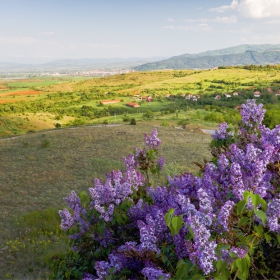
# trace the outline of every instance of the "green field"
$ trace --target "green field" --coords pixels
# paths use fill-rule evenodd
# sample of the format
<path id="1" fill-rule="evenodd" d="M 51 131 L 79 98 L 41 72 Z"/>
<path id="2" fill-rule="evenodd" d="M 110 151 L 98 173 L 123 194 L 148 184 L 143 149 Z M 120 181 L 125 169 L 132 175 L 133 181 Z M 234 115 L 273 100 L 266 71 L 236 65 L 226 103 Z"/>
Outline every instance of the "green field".
<path id="1" fill-rule="evenodd" d="M 48 269 L 45 263 L 45 257 L 65 248 L 62 237 L 63 233 L 59 231 L 59 218 L 56 211 L 66 206 L 62 198 L 68 195 L 71 190 L 84 191 L 93 186 L 94 176 L 104 179 L 104 175 L 112 169 L 123 169 L 122 158 L 126 156 L 133 151 L 134 147 L 142 148 L 144 144 L 143 134 L 151 132 L 156 126 L 163 145 L 159 154 L 164 154 L 166 159 L 166 174 L 177 174 L 188 171 L 193 172 L 198 172 L 198 167 L 192 163 L 196 161 L 203 163 L 204 158 L 211 159 L 209 144 L 212 138 L 196 129 L 187 131 L 173 127 L 162 127 L 158 121 L 144 122 L 135 126 L 131 125 L 69 128 L 20 136 L 15 138 L 5 139 L 0 140 L 0 153 L 3 160 L 0 165 L 1 187 L 0 191 L 1 217 L 0 222 L 1 232 L 0 271 L 1 279 L 47 279 Z M 157 178 L 158 182 L 165 181 L 164 176 Z M 48 208 L 56 209 L 46 211 Z"/>
<path id="2" fill-rule="evenodd" d="M 208 118 L 213 123 L 209 126 L 214 126 L 228 115 L 226 108 L 233 109 L 253 96 L 254 90 L 259 90 L 263 94 L 257 101 L 267 104 L 274 104 L 274 113 L 280 105 L 280 98 L 275 95 L 280 89 L 280 67 L 264 67 L 247 67 L 235 67 L 223 69 L 207 70 L 198 70 L 136 72 L 100 78 L 48 77 L 34 77 L 22 80 L 1 80 L 0 85 L 0 137 L 4 137 L 29 132 L 68 126 L 78 125 L 122 122 L 125 117 L 135 118 L 140 122 L 143 118 L 143 114 L 151 110 L 154 114 L 154 118 L 161 119 L 164 114 L 164 119 L 180 121 L 187 118 L 191 121 L 195 120 L 204 125 L 205 121 L 205 115 L 212 113 L 217 113 L 217 108 L 225 108 L 215 117 Z M 211 109 L 195 117 L 183 114 L 189 109 Z M 120 99 L 121 103 L 100 106 L 100 100 L 107 99 Z M 185 100 L 184 96 L 188 94 L 198 94 L 202 97 L 196 102 Z M 224 97 L 225 93 L 231 93 L 238 90 L 239 96 L 229 99 Z M 153 102 L 140 101 L 137 96 L 152 96 Z M 138 102 L 141 108 L 131 108 L 126 106 L 127 102 Z M 213 98 L 218 94 L 222 96 L 221 101 Z M 274 92 L 268 92 L 266 88 L 270 88 Z M 166 98 L 167 93 L 172 98 Z M 23 89 L 23 93 L 17 94 Z"/>

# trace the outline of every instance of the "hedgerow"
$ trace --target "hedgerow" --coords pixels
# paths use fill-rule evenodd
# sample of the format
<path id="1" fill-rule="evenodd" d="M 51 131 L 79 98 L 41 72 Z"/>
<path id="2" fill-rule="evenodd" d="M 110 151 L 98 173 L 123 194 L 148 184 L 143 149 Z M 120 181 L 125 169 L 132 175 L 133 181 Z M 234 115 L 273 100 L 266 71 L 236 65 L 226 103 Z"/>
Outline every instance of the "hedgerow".
<path id="1" fill-rule="evenodd" d="M 141 150 L 135 148 L 134 153 L 123 159 L 125 167 L 124 171 L 110 171 L 105 182 L 95 179 L 94 187 L 90 188 L 88 194 L 84 192 L 79 195 L 73 191 L 65 200 L 69 207 L 59 211 L 61 218 L 61 228 L 68 232 L 71 248 L 67 254 L 61 254 L 52 258 L 51 266 L 52 270 L 51 279 L 149 279 L 214 279 L 218 280 L 233 279 L 280 279 L 279 253 L 280 237 L 280 183 L 280 124 L 271 130 L 262 124 L 265 112 L 253 99 L 242 105 L 241 114 L 242 122 L 232 131 L 224 121 L 213 136 L 212 147 L 213 160 L 201 166 L 200 175 L 186 173 L 167 178 L 166 184 L 162 186 L 151 186 L 151 176 L 157 176 L 164 167 L 164 158 L 158 159 L 158 150 L 161 142 L 155 129 L 150 136 L 145 135 L 145 148 Z"/>

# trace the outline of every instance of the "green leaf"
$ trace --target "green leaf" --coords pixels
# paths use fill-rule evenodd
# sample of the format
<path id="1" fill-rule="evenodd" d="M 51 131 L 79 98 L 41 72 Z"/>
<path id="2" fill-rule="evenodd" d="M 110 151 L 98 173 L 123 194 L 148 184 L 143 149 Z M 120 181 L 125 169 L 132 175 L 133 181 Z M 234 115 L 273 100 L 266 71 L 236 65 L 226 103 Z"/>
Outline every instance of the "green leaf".
<path id="1" fill-rule="evenodd" d="M 245 208 L 246 202 L 245 200 L 242 200 L 238 202 L 237 205 L 237 214 L 240 215 L 241 215 Z"/>
<path id="2" fill-rule="evenodd" d="M 189 261 L 185 262 L 186 261 L 182 260 L 183 259 L 179 260 L 176 266 L 177 269 L 176 274 L 177 279 L 187 279 L 187 277 L 189 273 L 193 268 L 195 266 Z"/>
<path id="3" fill-rule="evenodd" d="M 264 212 L 261 210 L 255 210 L 254 212 L 256 215 L 257 216 L 261 219 L 264 224 L 266 224 L 266 216 L 265 212 Z"/>
<path id="4" fill-rule="evenodd" d="M 182 216 L 175 216 L 177 217 L 173 217 L 172 220 L 172 225 L 175 231 L 175 234 L 178 234 L 180 230 L 183 226 L 184 222 Z"/>
<path id="5" fill-rule="evenodd" d="M 269 234 L 265 233 L 264 236 L 267 242 L 271 242 L 270 241 L 272 238 Z"/>
<path id="6" fill-rule="evenodd" d="M 171 221 L 171 217 L 170 213 L 166 213 L 164 217 L 165 221 L 167 226 L 170 227 Z"/>
<path id="7" fill-rule="evenodd" d="M 263 228 L 262 225 L 257 225 L 259 226 L 254 226 L 255 231 L 258 233 L 259 237 L 262 236 L 263 232 Z"/>
<path id="8" fill-rule="evenodd" d="M 200 280 L 205 279 L 201 274 L 197 274 L 195 275 L 191 278 L 189 279 L 192 280 Z"/>
<path id="9" fill-rule="evenodd" d="M 280 243 L 280 235 L 277 234 L 277 239 L 279 245 Z"/>
<path id="10" fill-rule="evenodd" d="M 238 225 L 238 227 L 240 227 L 245 224 L 249 221 L 249 218 L 244 216 L 240 218 Z"/>
<path id="11" fill-rule="evenodd" d="M 246 204 L 249 198 L 250 196 L 251 198 L 252 193 L 248 191 L 244 191 L 243 195 L 244 199 L 246 202 Z"/>
<path id="12" fill-rule="evenodd" d="M 230 245 L 224 244 L 219 244 L 218 247 L 218 249 L 222 250 L 226 250 L 230 248 Z"/>

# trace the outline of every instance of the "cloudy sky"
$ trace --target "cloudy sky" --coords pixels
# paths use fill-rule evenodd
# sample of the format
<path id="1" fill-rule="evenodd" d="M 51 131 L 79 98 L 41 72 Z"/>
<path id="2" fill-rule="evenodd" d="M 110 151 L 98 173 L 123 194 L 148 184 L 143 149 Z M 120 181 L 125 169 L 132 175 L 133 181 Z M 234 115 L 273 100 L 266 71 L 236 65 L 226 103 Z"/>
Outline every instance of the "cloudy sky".
<path id="1" fill-rule="evenodd" d="M 280 0 L 120 0 L 0 0 L 0 61 L 6 61 L 29 62 L 33 63 L 50 61 L 60 58 L 101 58 L 124 57 L 169 57 L 186 53 L 195 53 L 244 44 L 280 44 Z"/>

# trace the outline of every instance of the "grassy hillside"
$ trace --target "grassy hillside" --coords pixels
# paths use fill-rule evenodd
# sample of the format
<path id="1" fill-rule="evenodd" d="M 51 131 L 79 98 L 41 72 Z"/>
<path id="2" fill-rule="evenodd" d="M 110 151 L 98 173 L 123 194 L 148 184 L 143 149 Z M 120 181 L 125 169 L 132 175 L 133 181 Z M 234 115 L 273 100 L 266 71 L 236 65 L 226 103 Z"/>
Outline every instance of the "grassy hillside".
<path id="1" fill-rule="evenodd" d="M 121 169 L 123 166 L 121 158 L 127 156 L 136 146 L 142 148 L 144 144 L 143 133 L 150 133 L 155 126 L 159 126 L 157 122 L 147 122 L 142 125 L 131 126 L 127 125 L 112 127 L 84 127 L 31 134 L 9 139 L 0 139 L 0 153 L 3 159 L 0 164 L 0 174 L 1 180 L 0 197 L 1 211 L 0 226 L 1 230 L 0 241 L 0 270 L 1 279 L 46 279 L 48 270 L 44 263 L 45 257 L 65 248 L 61 234 L 58 230 L 59 219 L 56 211 L 46 211 L 47 208 L 62 209 L 66 206 L 62 198 L 67 196 L 71 190 L 84 191 L 93 186 L 94 177 L 104 178 L 104 175 L 112 169 Z M 210 159 L 209 148 L 210 136 L 205 134 L 167 127 L 158 127 L 159 136 L 162 141 L 162 147 L 160 153 L 166 156 L 166 173 L 171 174 L 189 171 L 197 172 L 198 168 L 194 165 L 193 161 L 203 162 L 203 158 Z M 163 177 L 158 179 L 163 181 Z"/>
<path id="2" fill-rule="evenodd" d="M 138 122 L 143 119 L 143 114 L 148 111 L 153 111 L 156 117 L 162 116 L 163 112 L 177 112 L 180 119 L 180 111 L 184 111 L 188 108 L 202 109 L 209 105 L 233 108 L 243 102 L 248 98 L 253 98 L 254 89 L 264 93 L 259 101 L 265 103 L 273 102 L 280 103 L 275 94 L 280 88 L 280 66 L 266 67 L 249 66 L 247 67 L 234 67 L 223 69 L 192 71 L 194 70 L 137 72 L 100 78 L 77 79 L 55 78 L 33 78 L 25 80 L 0 80 L 0 137 L 8 136 L 54 128 L 74 125 L 122 122 L 124 118 L 136 118 Z M 220 101 L 213 99 L 218 94 L 224 97 L 225 93 L 231 93 L 236 90 L 241 94 L 230 102 L 225 98 Z M 184 96 L 190 94 L 198 94 L 202 97 L 195 103 L 191 100 L 186 102 Z M 101 106 L 100 101 L 106 99 L 116 99 L 122 102 Z M 151 103 L 141 100 L 136 96 L 149 96 L 154 99 Z M 135 109 L 125 105 L 129 102 L 137 103 L 141 106 Z M 167 114 L 166 120 L 175 116 Z M 273 92 L 267 92 L 266 88 L 272 88 Z M 172 98 L 166 98 L 165 95 L 172 95 Z"/>

